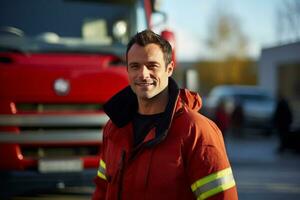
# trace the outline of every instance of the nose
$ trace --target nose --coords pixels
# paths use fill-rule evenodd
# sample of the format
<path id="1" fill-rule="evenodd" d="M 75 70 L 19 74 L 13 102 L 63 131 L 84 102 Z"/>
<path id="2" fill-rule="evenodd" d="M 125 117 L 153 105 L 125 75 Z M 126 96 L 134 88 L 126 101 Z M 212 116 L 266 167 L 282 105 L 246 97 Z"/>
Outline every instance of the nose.
<path id="1" fill-rule="evenodd" d="M 143 67 L 142 65 L 139 71 L 139 74 L 140 78 L 149 78 L 150 76 L 150 70 L 146 67 L 148 66 L 143 65 Z"/>

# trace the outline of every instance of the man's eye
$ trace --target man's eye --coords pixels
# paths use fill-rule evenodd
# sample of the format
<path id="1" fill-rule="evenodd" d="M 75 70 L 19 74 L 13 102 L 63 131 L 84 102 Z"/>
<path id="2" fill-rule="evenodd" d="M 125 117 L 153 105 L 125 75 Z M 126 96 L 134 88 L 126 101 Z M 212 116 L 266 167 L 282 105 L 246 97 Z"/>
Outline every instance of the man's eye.
<path id="1" fill-rule="evenodd" d="M 131 65 L 130 68 L 133 69 L 138 69 L 138 65 Z"/>
<path id="2" fill-rule="evenodd" d="M 150 64 L 146 67 L 153 69 L 154 68 L 158 68 L 158 65 L 156 64 Z"/>

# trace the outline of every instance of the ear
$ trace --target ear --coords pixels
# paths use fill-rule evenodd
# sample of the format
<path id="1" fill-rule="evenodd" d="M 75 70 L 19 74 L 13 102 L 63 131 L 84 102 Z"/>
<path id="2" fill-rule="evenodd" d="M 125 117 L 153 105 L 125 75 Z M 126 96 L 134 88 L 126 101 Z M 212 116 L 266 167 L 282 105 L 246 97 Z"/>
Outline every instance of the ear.
<path id="1" fill-rule="evenodd" d="M 167 66 L 167 70 L 166 68 L 169 78 L 173 73 L 174 67 L 174 63 L 172 60 Z"/>

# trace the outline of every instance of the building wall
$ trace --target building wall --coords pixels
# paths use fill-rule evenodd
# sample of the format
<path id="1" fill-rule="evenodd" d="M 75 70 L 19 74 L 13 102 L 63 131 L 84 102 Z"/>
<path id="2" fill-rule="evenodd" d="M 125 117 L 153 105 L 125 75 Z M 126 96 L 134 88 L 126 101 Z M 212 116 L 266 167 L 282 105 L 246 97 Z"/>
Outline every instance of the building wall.
<path id="1" fill-rule="evenodd" d="M 293 113 L 293 118 L 294 118 L 292 127 L 300 128 L 300 42 L 264 49 L 262 51 L 261 57 L 259 61 L 259 70 L 258 77 L 259 85 L 266 88 L 270 91 L 275 95 L 279 92 L 288 100 Z"/>
<path id="2" fill-rule="evenodd" d="M 277 79 L 278 67 L 283 66 L 281 65 L 296 63 L 300 63 L 300 42 L 296 42 L 298 43 L 294 43 L 275 47 L 271 48 L 267 48 L 262 50 L 261 57 L 259 61 L 258 77 L 259 85 L 266 88 L 270 91 L 275 95 L 277 91 L 279 83 Z M 299 76 L 299 74 L 295 74 L 295 76 Z"/>

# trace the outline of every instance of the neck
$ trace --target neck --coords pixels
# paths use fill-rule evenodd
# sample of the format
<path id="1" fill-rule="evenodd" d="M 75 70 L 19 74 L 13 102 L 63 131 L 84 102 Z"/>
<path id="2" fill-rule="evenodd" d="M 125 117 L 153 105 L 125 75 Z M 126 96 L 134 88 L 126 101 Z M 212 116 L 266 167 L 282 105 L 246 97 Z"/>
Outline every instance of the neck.
<path id="1" fill-rule="evenodd" d="M 156 114 L 164 112 L 168 102 L 169 97 L 168 88 L 168 87 L 165 89 L 160 93 L 154 97 L 153 98 L 144 100 L 145 99 L 138 99 L 138 107 L 139 105 L 138 112 L 141 114 L 145 115 L 149 115 Z"/>

